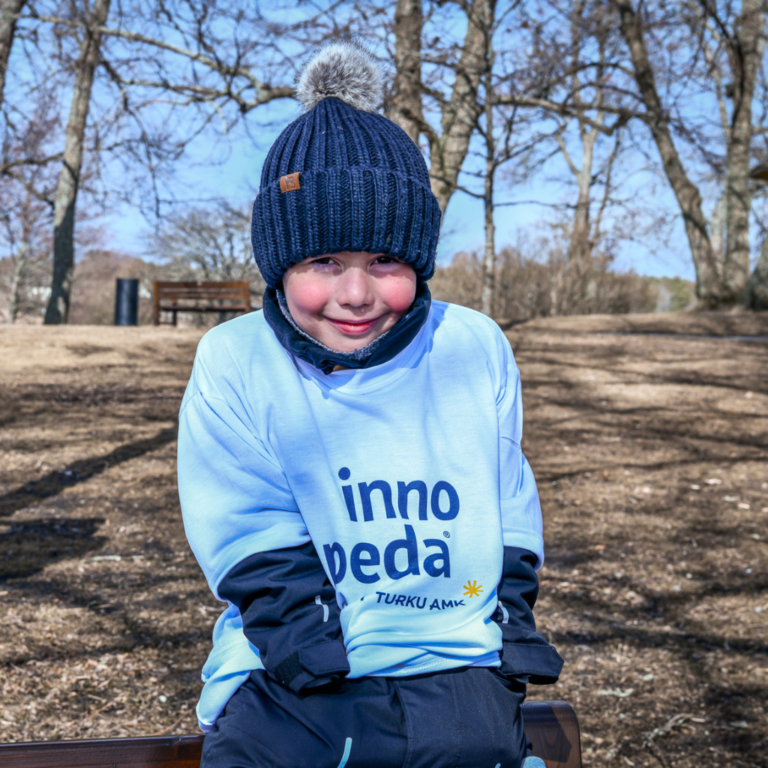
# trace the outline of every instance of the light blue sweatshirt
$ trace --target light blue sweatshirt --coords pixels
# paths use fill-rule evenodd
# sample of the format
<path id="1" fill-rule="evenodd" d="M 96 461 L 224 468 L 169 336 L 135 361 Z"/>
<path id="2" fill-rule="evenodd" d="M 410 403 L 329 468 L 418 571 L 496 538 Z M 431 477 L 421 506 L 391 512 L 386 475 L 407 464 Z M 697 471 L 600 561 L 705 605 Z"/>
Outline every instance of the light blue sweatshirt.
<path id="1" fill-rule="evenodd" d="M 473 310 L 435 301 L 425 324 L 411 344 L 389 362 L 374 367 L 325 374 L 285 351 L 259 311 L 216 327 L 202 338 L 180 413 L 178 472 L 180 494 L 186 534 L 214 594 L 223 577 L 239 562 L 255 553 L 313 543 L 336 590 L 351 677 L 411 675 L 468 665 L 499 666 L 500 629 L 492 620 L 505 545 L 531 550 L 543 562 L 542 520 L 535 481 L 521 450 L 522 414 L 519 374 L 508 341 L 494 322 Z M 231 696 L 254 669 L 262 668 L 256 648 L 245 638 L 238 609 L 229 604 L 214 628 L 214 648 L 203 670 L 204 688 L 197 711 L 202 730 L 209 730 Z"/>

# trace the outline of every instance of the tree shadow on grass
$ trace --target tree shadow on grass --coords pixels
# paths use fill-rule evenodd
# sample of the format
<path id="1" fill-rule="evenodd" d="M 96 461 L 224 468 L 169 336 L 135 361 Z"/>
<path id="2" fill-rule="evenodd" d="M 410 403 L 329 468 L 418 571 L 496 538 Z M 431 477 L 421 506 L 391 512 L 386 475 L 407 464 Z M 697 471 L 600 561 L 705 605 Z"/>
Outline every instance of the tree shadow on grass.
<path id="1" fill-rule="evenodd" d="M 120 446 L 109 453 L 99 456 L 94 456 L 73 462 L 62 470 L 53 470 L 38 480 L 27 483 L 0 496 L 0 517 L 7 517 L 32 504 L 59 494 L 65 489 L 86 481 L 110 468 L 148 453 L 176 440 L 177 436 L 177 425 L 162 430 L 152 437 L 134 441 Z"/>
<path id="2" fill-rule="evenodd" d="M 26 521 L 2 526 L 6 530 L 0 534 L 0 582 L 14 578 L 27 578 L 41 571 L 46 567 L 64 559 L 79 558 L 103 546 L 106 537 L 94 535 L 99 526 L 104 522 L 104 518 L 89 518 L 72 520 L 60 519 L 53 519 Z"/>

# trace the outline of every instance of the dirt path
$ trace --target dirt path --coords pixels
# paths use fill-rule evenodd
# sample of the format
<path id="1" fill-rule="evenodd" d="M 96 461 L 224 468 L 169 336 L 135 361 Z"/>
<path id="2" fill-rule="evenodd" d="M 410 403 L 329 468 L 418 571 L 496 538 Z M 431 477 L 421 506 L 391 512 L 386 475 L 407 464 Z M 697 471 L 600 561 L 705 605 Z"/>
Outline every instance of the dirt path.
<path id="1" fill-rule="evenodd" d="M 623 325 L 615 319 L 576 318 L 538 321 L 509 331 L 523 377 L 526 413 L 525 449 L 540 484 L 548 550 L 537 614 L 541 627 L 569 662 L 558 687 L 531 689 L 531 698 L 563 698 L 576 706 L 582 725 L 585 764 L 679 767 L 768 766 L 768 548 L 768 343 L 604 333 L 631 331 L 735 336 L 768 334 L 768 318 L 640 316 Z M 0 328 L 0 665 L 0 741 L 17 741 L 195 732 L 194 707 L 217 608 L 188 549 L 181 524 L 175 485 L 175 417 L 200 333 L 188 329 Z"/>

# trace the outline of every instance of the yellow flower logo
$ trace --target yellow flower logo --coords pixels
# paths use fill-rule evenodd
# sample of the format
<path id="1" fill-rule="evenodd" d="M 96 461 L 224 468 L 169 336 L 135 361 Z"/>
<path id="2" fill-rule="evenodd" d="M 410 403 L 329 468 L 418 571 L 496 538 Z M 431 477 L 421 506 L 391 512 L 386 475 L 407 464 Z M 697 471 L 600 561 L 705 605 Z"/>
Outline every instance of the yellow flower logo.
<path id="1" fill-rule="evenodd" d="M 483 590 L 482 585 L 478 586 L 476 581 L 472 581 L 468 580 L 468 584 L 463 587 L 464 590 L 463 595 L 470 598 L 475 596 L 479 596 Z"/>

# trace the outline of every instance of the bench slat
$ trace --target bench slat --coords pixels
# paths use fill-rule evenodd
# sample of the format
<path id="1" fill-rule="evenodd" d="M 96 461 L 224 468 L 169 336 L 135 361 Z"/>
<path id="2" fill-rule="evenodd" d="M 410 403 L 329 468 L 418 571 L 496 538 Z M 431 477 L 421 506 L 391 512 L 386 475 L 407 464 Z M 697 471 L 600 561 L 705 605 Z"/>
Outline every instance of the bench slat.
<path id="1" fill-rule="evenodd" d="M 171 306 L 161 305 L 161 310 L 166 311 L 187 312 L 200 311 L 204 312 L 209 311 L 221 312 L 232 311 L 238 311 L 242 312 L 244 308 L 242 304 L 238 305 L 220 305 L 216 306 L 208 305 L 182 305 L 180 304 Z"/>
<path id="2" fill-rule="evenodd" d="M 250 312 L 250 289 L 248 283 L 244 281 L 196 282 L 189 281 L 171 282 L 157 282 L 153 283 L 154 303 L 154 324 L 159 325 L 162 312 L 172 312 L 174 326 L 176 324 L 178 312 Z M 199 302 L 227 302 L 219 305 Z"/>
<path id="3" fill-rule="evenodd" d="M 6 768 L 115 768 L 148 766 L 146 768 L 199 768 L 203 736 L 186 736 L 182 737 L 156 737 L 52 742 L 0 745 L 0 765 Z"/>
<path id="4" fill-rule="evenodd" d="M 158 291 L 158 295 L 163 299 L 190 298 L 218 298 L 223 297 L 242 298 L 244 294 L 241 289 L 214 289 L 208 290 L 188 289 L 184 289 L 169 291 Z"/>
<path id="5" fill-rule="evenodd" d="M 156 285 L 161 288 L 172 287 L 170 288 L 181 287 L 189 288 L 200 287 L 218 286 L 225 287 L 241 287 L 247 285 L 247 281 L 155 281 Z"/>
<path id="6" fill-rule="evenodd" d="M 0 744 L 0 767 L 5 768 L 142 768 L 199 768 L 203 736 L 180 736 L 13 744 Z M 522 705 L 526 733 L 533 743 L 534 753 L 544 760 L 548 768 L 581 768 L 579 728 L 575 712 L 569 704 L 561 701 L 532 702 Z"/>
<path id="7" fill-rule="evenodd" d="M 548 768 L 582 768 L 581 758 L 580 735 L 577 716 L 572 706 L 563 701 L 546 701 L 544 702 L 528 702 L 523 705 L 522 710 L 526 734 L 532 743 L 534 754 L 544 759 Z"/>
<path id="8" fill-rule="evenodd" d="M 159 301 L 164 302 L 193 301 L 235 301 L 244 302 L 244 297 L 240 294 L 234 294 L 230 292 L 213 295 L 207 295 L 203 296 L 196 292 L 190 292 L 187 294 L 175 294 L 172 296 L 159 295 Z"/>

